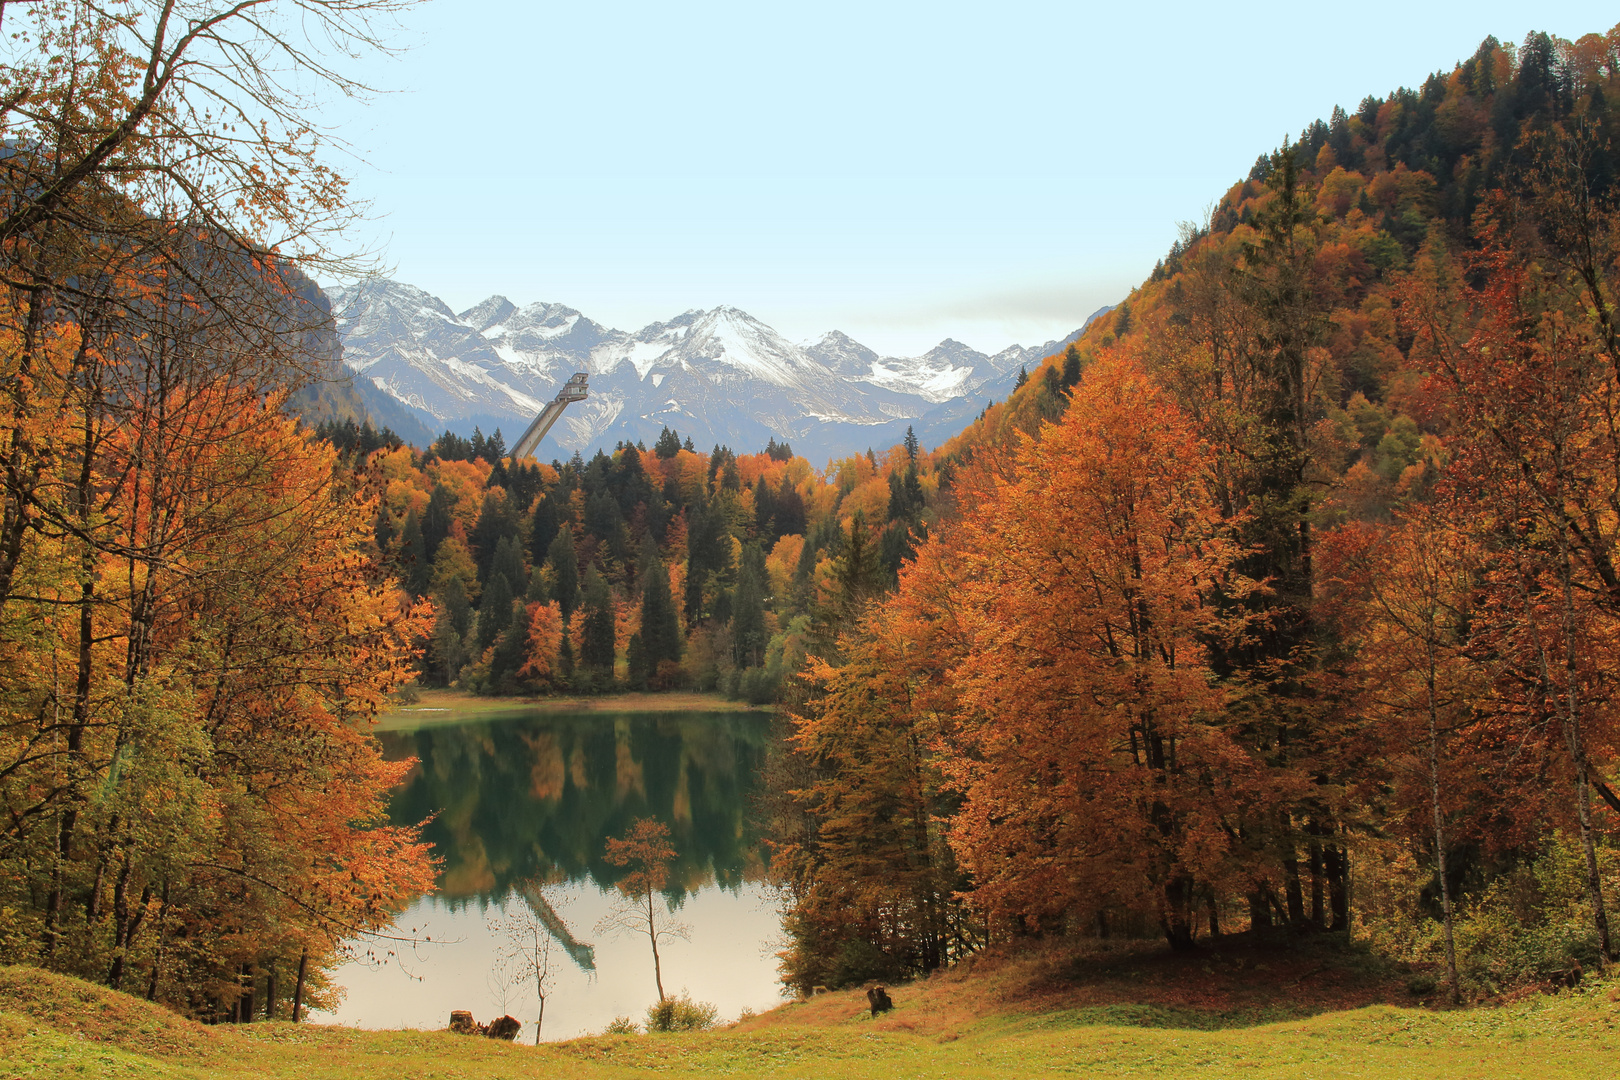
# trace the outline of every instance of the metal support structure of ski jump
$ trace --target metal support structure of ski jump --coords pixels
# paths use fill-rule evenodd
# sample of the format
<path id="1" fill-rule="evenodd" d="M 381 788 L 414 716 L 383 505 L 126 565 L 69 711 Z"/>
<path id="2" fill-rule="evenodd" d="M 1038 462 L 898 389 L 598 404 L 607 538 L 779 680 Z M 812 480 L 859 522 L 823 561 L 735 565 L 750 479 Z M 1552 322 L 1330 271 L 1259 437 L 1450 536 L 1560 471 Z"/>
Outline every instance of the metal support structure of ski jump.
<path id="1" fill-rule="evenodd" d="M 510 455 L 515 460 L 534 456 L 541 440 L 560 417 L 568 404 L 587 398 L 587 373 L 579 372 L 570 377 L 553 400 L 545 406 L 514 446 Z"/>

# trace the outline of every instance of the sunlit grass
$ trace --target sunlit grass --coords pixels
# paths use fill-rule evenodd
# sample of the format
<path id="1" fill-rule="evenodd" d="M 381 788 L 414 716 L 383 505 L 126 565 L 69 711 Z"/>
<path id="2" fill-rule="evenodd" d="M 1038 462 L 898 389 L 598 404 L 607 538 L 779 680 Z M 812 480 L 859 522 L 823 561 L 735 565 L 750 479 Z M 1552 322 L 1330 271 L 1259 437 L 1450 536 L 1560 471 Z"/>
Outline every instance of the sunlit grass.
<path id="1" fill-rule="evenodd" d="M 306 1024 L 260 1023 L 245 1027 L 202 1027 L 129 997 L 30 969 L 0 969 L 0 1077 L 123 1076 L 367 1080 L 402 1077 L 488 1078 L 505 1077 L 568 1078 L 745 1076 L 854 1078 L 1087 1076 L 1400 1077 L 1612 1077 L 1620 1054 L 1620 988 L 1611 980 L 1557 996 L 1533 995 L 1506 1005 L 1450 1011 L 1377 1005 L 1282 1022 L 1217 1030 L 1101 1023 L 1087 1009 L 939 1017 L 934 993 L 899 992 L 896 1012 L 872 1021 L 852 994 L 829 995 L 732 1029 L 696 1035 L 596 1037 L 534 1048 L 439 1032 L 368 1032 Z M 949 995 L 979 1002 L 973 992 Z"/>

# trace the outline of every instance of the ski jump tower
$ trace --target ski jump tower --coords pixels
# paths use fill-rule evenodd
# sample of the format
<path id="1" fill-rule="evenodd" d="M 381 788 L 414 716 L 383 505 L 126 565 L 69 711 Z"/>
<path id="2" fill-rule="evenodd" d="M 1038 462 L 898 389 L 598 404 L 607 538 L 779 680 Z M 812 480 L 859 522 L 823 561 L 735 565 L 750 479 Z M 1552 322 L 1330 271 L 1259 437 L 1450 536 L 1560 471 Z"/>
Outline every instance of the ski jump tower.
<path id="1" fill-rule="evenodd" d="M 533 456 L 541 440 L 560 417 L 568 404 L 587 398 L 587 373 L 579 372 L 571 376 L 553 400 L 544 407 L 512 449 L 511 456 L 514 460 Z"/>

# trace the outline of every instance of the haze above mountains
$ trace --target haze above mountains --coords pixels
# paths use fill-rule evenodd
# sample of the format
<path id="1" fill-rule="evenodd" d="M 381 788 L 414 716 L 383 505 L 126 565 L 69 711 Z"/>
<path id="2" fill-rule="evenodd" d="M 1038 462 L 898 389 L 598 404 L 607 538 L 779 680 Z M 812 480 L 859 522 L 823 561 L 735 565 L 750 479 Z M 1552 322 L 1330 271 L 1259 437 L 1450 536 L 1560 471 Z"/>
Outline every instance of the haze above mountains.
<path id="1" fill-rule="evenodd" d="M 497 294 L 460 313 L 420 288 L 387 279 L 373 279 L 329 292 L 346 365 L 369 390 L 382 392 L 433 431 L 501 430 L 509 446 L 569 376 L 579 370 L 590 376 L 590 398 L 569 408 L 541 446 L 539 456 L 547 459 L 611 448 L 621 441 L 650 445 L 667 425 L 703 449 L 722 443 L 740 451 L 757 451 L 773 436 L 816 462 L 898 442 L 909 425 L 927 447 L 957 434 L 989 401 L 1005 399 L 1019 375 L 1074 340 L 1104 308 L 1068 337 L 1031 348 L 1013 346 L 990 356 L 948 339 L 918 358 L 883 357 L 836 330 L 798 345 L 740 309 L 693 310 L 632 333 L 603 326 L 566 305 L 535 303 L 521 308 Z"/>

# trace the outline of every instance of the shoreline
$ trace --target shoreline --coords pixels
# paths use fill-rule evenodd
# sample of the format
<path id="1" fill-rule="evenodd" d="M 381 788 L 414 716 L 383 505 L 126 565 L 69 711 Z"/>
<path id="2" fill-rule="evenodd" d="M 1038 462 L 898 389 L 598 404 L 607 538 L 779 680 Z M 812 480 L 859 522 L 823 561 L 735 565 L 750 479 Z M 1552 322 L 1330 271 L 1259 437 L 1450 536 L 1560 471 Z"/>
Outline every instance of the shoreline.
<path id="1" fill-rule="evenodd" d="M 729 700 L 717 694 L 688 691 L 650 692 L 626 692 L 608 695 L 517 698 L 485 697 L 459 690 L 434 688 L 419 690 L 415 701 L 381 714 L 373 727 L 373 731 L 400 731 L 522 714 L 545 713 L 573 714 L 598 712 L 613 713 L 675 713 L 686 712 L 771 713 L 773 708 Z"/>

